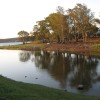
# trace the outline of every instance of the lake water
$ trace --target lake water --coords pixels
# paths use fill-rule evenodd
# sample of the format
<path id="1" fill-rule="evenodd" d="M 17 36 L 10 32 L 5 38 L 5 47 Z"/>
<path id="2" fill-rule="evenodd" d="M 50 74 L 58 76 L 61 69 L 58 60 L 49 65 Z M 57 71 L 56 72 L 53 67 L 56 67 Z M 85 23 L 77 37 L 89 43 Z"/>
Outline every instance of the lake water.
<path id="1" fill-rule="evenodd" d="M 71 54 L 66 52 L 64 53 L 60 52 L 56 52 L 52 51 L 53 52 L 39 51 L 32 51 L 34 52 L 29 51 L 11 50 L 0 50 L 0 74 L 6 77 L 14 80 L 28 83 L 39 84 L 50 87 L 59 89 L 63 89 L 63 90 L 67 89 L 68 92 L 78 93 L 88 95 L 100 96 L 100 58 L 96 57 L 79 55 L 75 54 Z M 78 90 L 77 87 L 80 84 L 84 85 L 84 89 L 82 90 Z"/>
<path id="2" fill-rule="evenodd" d="M 0 43 L 0 46 L 6 46 L 13 45 L 24 44 L 21 42 L 6 42 L 4 43 Z"/>

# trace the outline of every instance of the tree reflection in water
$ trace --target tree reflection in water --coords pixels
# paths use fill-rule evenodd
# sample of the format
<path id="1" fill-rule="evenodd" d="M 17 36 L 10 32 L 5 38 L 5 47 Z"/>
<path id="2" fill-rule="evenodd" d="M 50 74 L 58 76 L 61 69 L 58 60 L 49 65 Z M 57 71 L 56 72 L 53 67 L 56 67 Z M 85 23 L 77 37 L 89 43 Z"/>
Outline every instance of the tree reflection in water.
<path id="1" fill-rule="evenodd" d="M 29 60 L 30 60 L 31 53 L 27 51 L 23 51 L 22 52 L 21 51 L 19 55 L 20 59 L 21 62 L 25 62 Z"/>
<path id="2" fill-rule="evenodd" d="M 64 88 L 66 88 L 66 86 L 70 85 L 70 87 L 74 87 L 77 88 L 78 84 L 82 84 L 84 85 L 84 89 L 87 91 L 88 90 L 92 87 L 92 85 L 98 81 L 96 78 L 98 77 L 97 71 L 96 69 L 98 64 L 99 58 L 94 58 L 90 56 L 86 56 L 80 55 L 61 52 L 57 52 L 51 51 L 52 52 L 44 51 L 39 51 L 35 52 L 37 51 L 31 52 L 24 51 L 20 53 L 20 61 L 24 62 L 29 60 L 31 58 L 31 61 L 35 63 L 36 67 L 42 70 L 43 70 L 47 71 L 50 76 L 59 82 L 61 87 Z M 32 57 L 30 57 L 31 55 Z"/>

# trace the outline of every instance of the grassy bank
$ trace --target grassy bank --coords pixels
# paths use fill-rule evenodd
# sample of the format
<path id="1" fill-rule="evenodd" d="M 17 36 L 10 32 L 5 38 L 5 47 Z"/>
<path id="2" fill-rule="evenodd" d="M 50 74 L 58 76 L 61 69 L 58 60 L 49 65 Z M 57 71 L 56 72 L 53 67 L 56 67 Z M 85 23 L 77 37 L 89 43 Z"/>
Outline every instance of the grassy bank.
<path id="1" fill-rule="evenodd" d="M 91 54 L 94 55 L 100 56 L 100 44 L 94 44 L 96 45 L 92 45 L 91 48 Z"/>
<path id="2" fill-rule="evenodd" d="M 100 100 L 100 97 L 85 96 L 77 94 L 70 93 L 66 92 L 63 90 L 59 90 L 46 87 L 38 85 L 30 84 L 19 82 L 14 81 L 6 78 L 2 76 L 0 76 L 0 100 Z"/>
<path id="3" fill-rule="evenodd" d="M 36 41 L 34 42 L 33 42 L 29 44 L 23 44 L 25 45 L 22 44 L 18 45 L 14 45 L 4 46 L 0 46 L 0 49 L 5 49 L 18 50 L 30 50 L 38 48 L 39 49 L 43 49 L 44 48 L 44 44 L 39 42 L 40 41 Z"/>
<path id="4" fill-rule="evenodd" d="M 91 49 L 95 51 L 100 51 L 100 44 L 96 44 L 96 45 L 91 46 Z"/>

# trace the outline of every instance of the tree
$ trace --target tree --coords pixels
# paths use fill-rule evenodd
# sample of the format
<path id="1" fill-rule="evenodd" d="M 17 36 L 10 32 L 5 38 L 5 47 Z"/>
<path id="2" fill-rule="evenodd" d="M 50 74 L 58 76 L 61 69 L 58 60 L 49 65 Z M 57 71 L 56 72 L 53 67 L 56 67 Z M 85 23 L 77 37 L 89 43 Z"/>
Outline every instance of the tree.
<path id="1" fill-rule="evenodd" d="M 26 51 L 22 51 L 21 53 L 20 51 L 19 57 L 21 62 L 27 62 L 29 60 L 31 56 L 30 52 Z"/>
<path id="2" fill-rule="evenodd" d="M 68 9 L 67 12 L 67 17 L 68 15 L 67 19 L 68 23 L 68 26 L 69 30 L 68 28 L 69 32 L 69 38 L 70 40 L 74 38 L 76 42 L 77 40 L 78 42 L 79 34 L 77 30 L 77 22 L 76 17 L 77 17 L 75 13 L 76 13 L 74 9 Z"/>
<path id="3" fill-rule="evenodd" d="M 41 39 L 40 32 L 39 31 L 39 27 L 37 23 L 36 25 L 34 25 L 32 33 L 30 33 L 31 37 L 33 37 L 33 35 L 36 40 Z"/>
<path id="4" fill-rule="evenodd" d="M 50 34 L 48 24 L 46 20 L 42 20 L 37 22 L 38 23 L 39 31 L 39 33 L 42 35 L 40 35 L 42 40 L 43 40 L 44 43 L 46 39 L 47 40 L 48 38 L 48 41 L 50 37 L 49 36 Z"/>
<path id="5" fill-rule="evenodd" d="M 77 31 L 77 32 L 82 34 L 83 42 L 86 42 L 87 36 L 87 35 L 91 30 L 92 29 L 91 26 L 93 25 L 91 25 L 94 19 L 94 16 L 90 9 L 88 9 L 86 5 L 82 4 L 84 5 L 80 4 L 78 4 L 74 7 L 74 11 L 75 13 L 74 14 L 76 23 Z"/>
<path id="6" fill-rule="evenodd" d="M 34 25 L 33 29 L 33 33 L 35 37 L 35 39 L 43 40 L 44 43 L 44 40 L 49 40 L 50 36 L 50 34 L 48 24 L 46 21 L 47 20 L 40 20 L 42 21 L 37 21 L 37 23 L 38 24 Z"/>
<path id="7" fill-rule="evenodd" d="M 61 40 L 64 44 L 66 39 L 68 40 L 67 36 L 68 38 L 68 25 L 67 18 L 68 18 L 66 14 L 65 15 L 65 11 L 63 7 L 59 6 L 57 8 L 57 13 L 60 14 L 60 20 L 59 18 L 61 32 L 60 34 Z M 67 33 L 67 34 L 66 35 L 66 33 Z"/>
<path id="8" fill-rule="evenodd" d="M 65 11 L 63 8 L 64 7 L 58 6 L 57 11 L 56 13 L 52 13 L 43 20 L 39 21 L 36 22 L 38 23 L 34 26 L 33 31 L 33 33 L 35 37 L 36 38 L 41 39 L 50 38 L 48 39 L 52 38 L 55 39 L 59 42 L 65 42 L 65 40 L 71 41 L 73 40 L 78 41 L 79 39 L 83 39 L 83 42 L 86 42 L 88 35 L 89 34 L 95 32 L 96 32 L 97 28 L 96 25 L 94 25 L 94 16 L 90 9 L 88 9 L 86 5 L 78 4 L 72 9 L 68 9 L 66 14 Z M 95 21 L 96 22 L 100 23 L 100 22 L 97 18 Z"/>
<path id="9" fill-rule="evenodd" d="M 100 24 L 100 19 L 96 18 L 95 21 L 96 23 Z"/>
<path id="10" fill-rule="evenodd" d="M 34 41 L 35 39 L 34 32 L 32 30 L 29 34 L 30 36 L 29 37 L 30 41 Z"/>
<path id="11" fill-rule="evenodd" d="M 59 42 L 63 41 L 64 37 L 64 35 L 66 28 L 66 19 L 64 15 L 58 12 L 57 13 L 53 13 L 49 15 L 46 19 L 49 24 L 49 28 L 50 26 L 52 31 L 53 31 L 53 35 L 57 40 Z"/>
<path id="12" fill-rule="evenodd" d="M 25 31 L 22 31 L 18 32 L 18 34 L 20 39 L 23 43 L 23 44 L 27 43 L 28 39 L 29 33 Z"/>

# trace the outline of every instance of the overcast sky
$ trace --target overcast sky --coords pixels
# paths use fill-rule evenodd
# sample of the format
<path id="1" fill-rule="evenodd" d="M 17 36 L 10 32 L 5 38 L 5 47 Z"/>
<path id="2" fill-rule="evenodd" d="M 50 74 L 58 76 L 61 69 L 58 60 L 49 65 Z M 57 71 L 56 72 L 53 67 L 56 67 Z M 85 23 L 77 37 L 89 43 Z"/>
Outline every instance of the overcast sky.
<path id="1" fill-rule="evenodd" d="M 28 32 L 32 31 L 33 27 L 36 22 L 37 21 L 41 20 L 48 16 L 51 13 L 55 12 L 57 7 L 57 6 L 61 6 L 65 8 L 64 9 L 72 8 L 78 3 L 86 4 L 88 8 L 89 8 L 93 11 L 91 12 L 95 12 L 95 16 L 100 18 L 99 15 L 100 15 L 99 11 L 100 13 L 100 0 L 0 0 L 0 39 L 3 38 L 10 38 L 17 37 L 17 33 L 22 30 L 24 30 Z"/>

